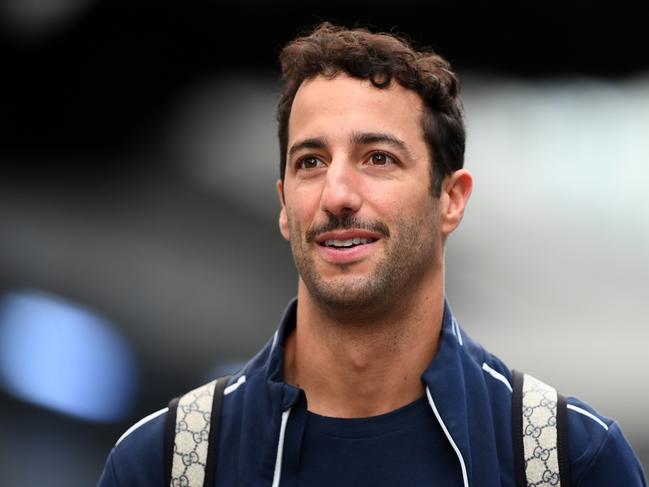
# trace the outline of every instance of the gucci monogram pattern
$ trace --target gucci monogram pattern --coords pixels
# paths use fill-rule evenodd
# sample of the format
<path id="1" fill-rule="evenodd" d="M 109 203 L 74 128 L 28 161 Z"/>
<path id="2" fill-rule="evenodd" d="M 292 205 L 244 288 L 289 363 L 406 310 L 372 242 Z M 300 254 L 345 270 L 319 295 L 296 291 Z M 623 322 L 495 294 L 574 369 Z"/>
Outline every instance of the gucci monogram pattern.
<path id="1" fill-rule="evenodd" d="M 522 414 L 523 439 L 526 475 L 529 487 L 560 487 L 559 467 L 557 445 L 557 393 L 555 389 L 529 375 L 525 375 L 522 396 L 523 407 Z"/>
<path id="2" fill-rule="evenodd" d="M 203 487 L 208 449 L 208 441 L 215 380 L 186 394 L 179 400 L 176 415 L 175 441 L 173 449 L 173 457 L 171 479 L 171 487 Z"/>

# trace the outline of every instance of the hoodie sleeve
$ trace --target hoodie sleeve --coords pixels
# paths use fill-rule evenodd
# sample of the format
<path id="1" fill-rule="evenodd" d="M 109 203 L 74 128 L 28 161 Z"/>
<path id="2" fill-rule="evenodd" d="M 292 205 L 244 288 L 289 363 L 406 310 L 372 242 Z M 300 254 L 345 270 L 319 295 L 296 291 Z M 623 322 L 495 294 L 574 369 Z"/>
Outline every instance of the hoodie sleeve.
<path id="1" fill-rule="evenodd" d="M 120 438 L 108 457 L 102 474 L 96 487 L 128 487 L 132 486 L 143 487 L 158 487 L 164 484 L 164 463 L 163 458 L 164 430 L 166 414 L 154 414 L 140 422 L 130 429 Z"/>
<path id="2" fill-rule="evenodd" d="M 606 487 L 617 485 L 627 487 L 647 487 L 647 482 L 641 464 L 617 423 L 613 422 L 610 426 L 604 440 L 588 465 L 578 479 L 573 479 L 576 487 Z"/>
<path id="3" fill-rule="evenodd" d="M 113 463 L 112 451 L 107 460 L 100 478 L 98 482 L 97 487 L 119 487 L 119 483 L 116 476 Z"/>

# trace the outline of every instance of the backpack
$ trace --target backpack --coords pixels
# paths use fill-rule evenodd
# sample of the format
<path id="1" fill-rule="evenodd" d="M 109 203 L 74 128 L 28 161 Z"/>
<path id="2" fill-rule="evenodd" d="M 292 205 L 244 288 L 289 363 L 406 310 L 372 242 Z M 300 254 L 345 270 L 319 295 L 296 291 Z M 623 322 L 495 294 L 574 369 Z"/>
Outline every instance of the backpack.
<path id="1" fill-rule="evenodd" d="M 515 470 L 517 487 L 570 487 L 567 431 L 567 400 L 550 386 L 529 375 L 513 370 L 512 425 Z M 213 487 L 217 465 L 222 402 L 225 388 L 230 376 L 225 376 L 208 383 L 170 401 L 165 427 L 164 459 L 165 463 L 165 487 Z"/>

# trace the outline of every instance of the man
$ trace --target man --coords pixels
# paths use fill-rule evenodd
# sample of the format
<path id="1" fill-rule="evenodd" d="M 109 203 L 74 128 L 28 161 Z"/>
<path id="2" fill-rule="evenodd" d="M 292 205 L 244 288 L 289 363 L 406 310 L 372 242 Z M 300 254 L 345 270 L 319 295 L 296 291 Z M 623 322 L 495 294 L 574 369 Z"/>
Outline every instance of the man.
<path id="1" fill-rule="evenodd" d="M 512 408 L 513 375 L 509 368 L 470 339 L 459 326 L 444 298 L 444 248 L 447 238 L 460 223 L 472 189 L 472 176 L 463 167 L 465 137 L 457 78 L 446 61 L 433 52 L 417 52 L 395 36 L 339 28 L 326 23 L 283 48 L 281 61 L 286 87 L 278 107 L 281 177 L 276 186 L 281 204 L 279 230 L 290 243 L 299 275 L 297 299 L 289 304 L 277 332 L 264 349 L 230 380 L 224 392 L 217 437 L 206 450 L 207 429 L 190 425 L 183 415 L 201 410 L 199 393 L 189 406 L 177 406 L 181 419 L 167 431 L 173 436 L 191 431 L 194 446 L 184 453 L 175 444 L 181 470 L 171 472 L 171 485 L 199 485 L 207 475 L 206 485 L 277 486 L 482 486 L 561 485 L 551 464 L 559 447 L 569 462 L 562 472 L 561 486 L 646 486 L 641 466 L 617 425 L 578 400 L 570 397 L 566 409 L 567 447 L 555 426 L 559 413 L 552 413 L 543 425 L 528 424 L 528 437 L 538 445 L 519 464 L 512 426 L 517 414 Z M 163 439 L 168 412 L 164 410 L 141 421 L 118 441 L 108 460 L 100 485 L 159 485 L 170 482 L 164 479 Z M 560 438 L 543 449 L 539 445 L 545 428 Z M 527 406 L 525 414 L 530 421 L 536 406 Z M 543 396 L 538 404 L 557 405 Z"/>

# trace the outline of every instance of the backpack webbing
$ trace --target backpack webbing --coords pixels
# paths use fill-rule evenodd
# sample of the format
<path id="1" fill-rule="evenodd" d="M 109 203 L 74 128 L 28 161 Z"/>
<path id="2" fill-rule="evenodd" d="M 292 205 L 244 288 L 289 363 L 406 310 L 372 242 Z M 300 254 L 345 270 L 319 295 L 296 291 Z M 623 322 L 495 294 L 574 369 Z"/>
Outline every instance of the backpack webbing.
<path id="1" fill-rule="evenodd" d="M 208 383 L 170 401 L 165 426 L 164 453 L 165 469 L 164 475 L 165 487 L 213 487 L 218 453 L 220 421 L 224 389 L 230 377 L 225 376 Z"/>
<path id="2" fill-rule="evenodd" d="M 570 487 L 566 417 L 567 405 L 566 399 L 550 386 L 529 375 L 513 370 L 513 413 L 512 417 L 514 457 L 517 487 Z"/>

